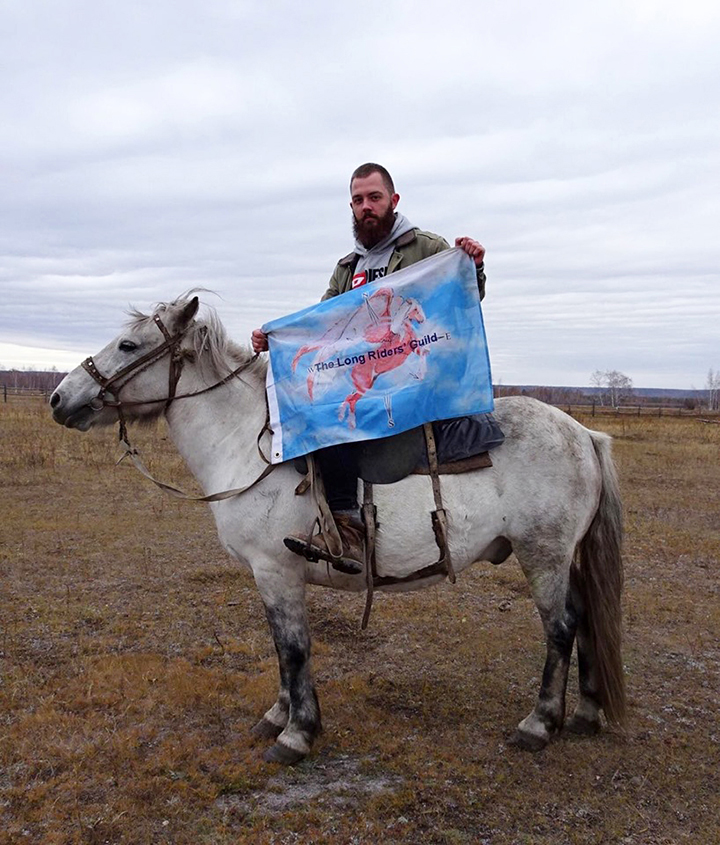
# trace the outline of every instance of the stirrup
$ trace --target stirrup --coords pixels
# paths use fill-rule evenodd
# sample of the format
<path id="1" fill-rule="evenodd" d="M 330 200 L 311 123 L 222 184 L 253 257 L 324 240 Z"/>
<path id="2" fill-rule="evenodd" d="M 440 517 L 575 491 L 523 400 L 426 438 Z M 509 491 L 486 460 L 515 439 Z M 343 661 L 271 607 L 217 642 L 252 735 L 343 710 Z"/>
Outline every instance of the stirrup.
<path id="1" fill-rule="evenodd" d="M 304 558 L 310 562 L 314 563 L 324 559 L 319 548 L 297 537 L 289 536 L 283 539 L 284 545 L 291 551 L 297 555 Z"/>
<path id="2" fill-rule="evenodd" d="M 345 574 L 354 575 L 363 573 L 363 567 L 357 562 L 353 560 L 346 560 L 341 557 L 333 557 L 327 551 L 297 537 L 289 536 L 283 539 L 283 543 L 289 550 L 298 555 L 313 563 L 323 560 L 331 564 L 334 569 Z"/>

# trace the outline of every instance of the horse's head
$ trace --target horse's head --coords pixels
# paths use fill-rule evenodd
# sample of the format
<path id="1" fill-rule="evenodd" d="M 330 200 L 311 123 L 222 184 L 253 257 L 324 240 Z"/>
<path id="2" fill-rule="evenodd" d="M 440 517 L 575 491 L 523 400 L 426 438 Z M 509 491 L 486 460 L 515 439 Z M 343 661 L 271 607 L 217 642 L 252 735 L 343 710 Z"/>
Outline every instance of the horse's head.
<path id="1" fill-rule="evenodd" d="M 420 323 L 424 322 L 426 318 L 421 304 L 417 300 L 410 298 L 412 299 L 408 299 L 408 309 L 406 318 L 408 321 Z"/>
<path id="2" fill-rule="evenodd" d="M 120 407 L 126 420 L 158 417 L 173 396 L 184 358 L 193 354 L 189 331 L 199 306 L 198 297 L 161 305 L 150 317 L 135 312 L 123 332 L 96 355 L 88 359 L 65 377 L 53 394 L 50 401 L 55 421 L 67 427 L 86 431 L 93 426 L 111 424 L 119 419 Z"/>
<path id="3" fill-rule="evenodd" d="M 394 304 L 391 328 L 397 334 L 401 335 L 410 330 L 412 322 L 421 323 L 425 321 L 425 315 L 421 305 L 418 301 L 412 298 L 405 298 L 398 296 L 395 299 Z"/>

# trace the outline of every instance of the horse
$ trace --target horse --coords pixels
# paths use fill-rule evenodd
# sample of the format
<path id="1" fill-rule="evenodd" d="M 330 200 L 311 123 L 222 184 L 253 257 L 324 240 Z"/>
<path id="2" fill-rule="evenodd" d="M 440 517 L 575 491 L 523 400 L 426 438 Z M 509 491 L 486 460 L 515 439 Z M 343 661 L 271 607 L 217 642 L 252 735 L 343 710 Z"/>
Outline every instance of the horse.
<path id="1" fill-rule="evenodd" d="M 310 495 L 296 495 L 299 477 L 291 462 L 270 466 L 261 454 L 269 449 L 265 384 L 267 362 L 229 339 L 213 308 L 201 317 L 193 290 L 170 303 L 160 303 L 149 316 L 134 310 L 120 335 L 64 378 L 49 400 L 56 423 L 84 432 L 92 427 L 148 421 L 164 415 L 172 440 L 208 497 L 220 540 L 229 554 L 253 573 L 278 655 L 280 684 L 277 699 L 251 731 L 267 745 L 264 760 L 291 765 L 307 757 L 321 728 L 320 708 L 310 669 L 311 640 L 305 598 L 307 584 L 347 591 L 361 591 L 366 587 L 363 575 L 343 575 L 324 563 L 308 562 L 285 549 L 282 537 L 295 528 L 312 526 L 317 508 Z M 497 399 L 494 413 L 505 435 L 505 442 L 493 451 L 492 467 L 440 478 L 448 523 L 448 543 L 456 574 L 478 561 L 504 562 L 513 551 L 527 580 L 545 632 L 546 656 L 538 697 L 531 712 L 516 726 L 512 741 L 522 749 L 539 751 L 561 730 L 594 735 L 605 721 L 621 728 L 625 718 L 625 688 L 621 653 L 622 533 L 621 503 L 609 436 L 586 428 L 562 411 L 526 396 Z M 442 580 L 442 573 L 390 585 L 393 578 L 406 579 L 434 560 L 437 550 L 429 513 L 429 478 L 412 474 L 396 483 L 374 487 L 380 522 L 376 534 L 376 565 L 380 589 L 408 590 L 430 586 Z M 578 644 L 579 696 L 572 718 L 565 720 L 566 685 L 573 645 Z"/>

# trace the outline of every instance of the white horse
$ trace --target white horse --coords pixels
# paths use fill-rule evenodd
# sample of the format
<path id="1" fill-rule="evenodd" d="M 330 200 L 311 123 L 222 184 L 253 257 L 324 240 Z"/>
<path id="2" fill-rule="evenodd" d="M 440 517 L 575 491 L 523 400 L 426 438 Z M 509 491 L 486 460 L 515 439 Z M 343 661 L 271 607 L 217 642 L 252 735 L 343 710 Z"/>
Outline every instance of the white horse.
<path id="1" fill-rule="evenodd" d="M 317 513 L 311 496 L 294 494 L 300 478 L 291 464 L 281 464 L 269 473 L 257 446 L 266 419 L 265 362 L 229 340 L 214 314 L 197 319 L 198 298 L 188 296 L 158 307 L 150 317 L 135 312 L 119 337 L 65 378 L 50 399 L 56 422 L 84 432 L 93 426 L 147 420 L 164 413 L 173 442 L 207 494 L 247 487 L 246 492 L 210 503 L 222 545 L 236 560 L 251 570 L 263 600 L 279 659 L 280 685 L 278 698 L 253 730 L 258 737 L 276 740 L 263 756 L 269 761 L 291 764 L 306 756 L 321 727 L 319 706 L 310 671 L 310 640 L 304 591 L 307 583 L 349 591 L 364 590 L 364 577 L 339 574 L 324 563 L 310 563 L 286 550 L 282 538 L 294 529 L 309 529 Z M 547 655 L 538 699 L 531 713 L 518 724 L 514 741 L 531 751 L 541 748 L 564 726 L 566 682 L 573 643 L 577 639 L 580 699 L 566 729 L 584 734 L 599 731 L 601 708 L 610 723 L 622 724 L 626 712 L 621 650 L 621 509 L 608 435 L 588 430 L 561 411 L 526 397 L 499 398 L 494 413 L 507 439 L 492 453 L 493 467 L 441 478 L 443 497 L 448 516 L 449 547 L 456 573 L 481 560 L 501 563 L 513 550 L 527 579 L 545 630 Z M 438 554 L 429 515 L 434 506 L 429 478 L 413 474 L 397 483 L 374 488 L 380 523 L 377 535 L 377 570 L 380 577 L 404 578 L 433 562 Z M 414 589 L 437 583 L 441 575 L 400 584 L 400 589 Z M 267 454 L 269 437 L 265 431 L 259 443 Z"/>

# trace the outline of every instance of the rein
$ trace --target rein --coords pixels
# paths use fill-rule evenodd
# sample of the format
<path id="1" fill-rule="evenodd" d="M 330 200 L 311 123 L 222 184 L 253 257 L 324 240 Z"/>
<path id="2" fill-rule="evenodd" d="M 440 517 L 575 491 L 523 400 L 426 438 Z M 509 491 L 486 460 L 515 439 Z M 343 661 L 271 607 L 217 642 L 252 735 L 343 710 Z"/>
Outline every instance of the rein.
<path id="1" fill-rule="evenodd" d="M 116 465 L 129 457 L 138 471 L 162 489 L 175 496 L 187 500 L 202 502 L 218 501 L 237 496 L 249 489 L 269 474 L 277 465 L 271 464 L 262 452 L 260 441 L 264 433 L 269 430 L 269 408 L 266 414 L 266 419 L 257 439 L 258 453 L 267 466 L 259 476 L 248 485 L 204 496 L 191 496 L 171 485 L 159 481 L 153 477 L 140 458 L 138 450 L 129 442 L 126 421 L 122 409 L 130 406 L 165 403 L 165 412 L 175 400 L 202 395 L 228 383 L 257 360 L 259 353 L 241 364 L 215 384 L 197 391 L 181 394 L 176 393 L 184 362 L 184 355 L 177 348 L 186 331 L 171 335 L 157 313 L 152 319 L 165 338 L 164 342 L 154 349 L 108 378 L 101 374 L 91 356 L 84 360 L 81 365 L 101 387 L 97 397 L 90 402 L 90 406 L 95 412 L 109 406 L 117 410 L 119 427 L 119 439 L 127 448 Z M 135 377 L 168 354 L 171 354 L 167 397 L 155 399 L 121 402 L 119 396 L 120 390 Z M 105 398 L 108 392 L 115 396 L 114 402 Z M 109 388 L 121 381 L 115 391 Z"/>

